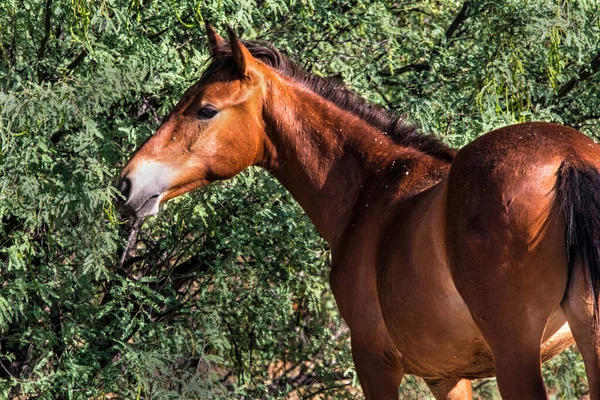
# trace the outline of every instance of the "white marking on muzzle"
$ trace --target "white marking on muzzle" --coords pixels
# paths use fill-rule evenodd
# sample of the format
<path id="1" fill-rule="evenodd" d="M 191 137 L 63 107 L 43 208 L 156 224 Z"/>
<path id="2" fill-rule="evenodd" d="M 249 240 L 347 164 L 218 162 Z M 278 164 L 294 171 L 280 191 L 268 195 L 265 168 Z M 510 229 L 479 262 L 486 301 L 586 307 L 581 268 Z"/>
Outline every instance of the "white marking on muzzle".
<path id="1" fill-rule="evenodd" d="M 127 174 L 127 178 L 130 179 L 131 186 L 129 195 L 126 204 L 135 210 L 142 208 L 150 199 L 157 199 L 159 201 L 165 191 L 169 188 L 176 173 L 174 169 L 164 163 L 153 161 L 142 161 L 135 169 Z M 155 211 L 158 206 L 157 204 L 151 208 Z"/>

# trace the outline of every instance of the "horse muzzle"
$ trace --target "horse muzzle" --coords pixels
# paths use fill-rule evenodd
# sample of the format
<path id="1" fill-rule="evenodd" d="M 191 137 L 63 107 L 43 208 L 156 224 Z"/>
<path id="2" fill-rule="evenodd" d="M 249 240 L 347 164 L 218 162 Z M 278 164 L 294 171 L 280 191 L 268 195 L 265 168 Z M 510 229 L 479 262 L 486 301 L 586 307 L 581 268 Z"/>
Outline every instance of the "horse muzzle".
<path id="1" fill-rule="evenodd" d="M 153 162 L 147 163 L 132 171 L 124 171 L 118 181 L 116 186 L 123 198 L 115 200 L 117 209 L 121 215 L 142 218 L 152 216 L 158 213 L 160 203 L 164 193 L 168 190 L 173 176 L 173 171 L 168 167 L 162 164 Z"/>

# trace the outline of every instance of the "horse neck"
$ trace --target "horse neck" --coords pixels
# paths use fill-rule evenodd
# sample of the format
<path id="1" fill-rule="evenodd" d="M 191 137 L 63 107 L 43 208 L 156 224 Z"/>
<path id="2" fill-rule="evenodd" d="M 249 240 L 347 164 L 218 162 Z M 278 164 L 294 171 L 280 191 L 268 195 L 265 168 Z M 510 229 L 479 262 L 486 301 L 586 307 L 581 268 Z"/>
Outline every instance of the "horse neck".
<path id="1" fill-rule="evenodd" d="M 293 82 L 278 80 L 270 83 L 266 91 L 264 114 L 268 139 L 263 166 L 277 178 L 300 204 L 332 249 L 352 216 L 355 201 L 370 181 L 370 176 L 407 152 L 416 153 L 413 149 L 402 148 L 364 121 Z"/>

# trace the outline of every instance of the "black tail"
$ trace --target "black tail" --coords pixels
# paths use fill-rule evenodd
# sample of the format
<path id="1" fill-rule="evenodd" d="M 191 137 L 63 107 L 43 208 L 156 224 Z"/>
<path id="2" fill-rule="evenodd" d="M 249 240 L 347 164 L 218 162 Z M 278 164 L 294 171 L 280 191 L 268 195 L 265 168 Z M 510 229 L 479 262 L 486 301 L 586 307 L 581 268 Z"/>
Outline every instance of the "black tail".
<path id="1" fill-rule="evenodd" d="M 598 341 L 600 330 L 599 310 L 598 306 L 600 291 L 600 173 L 593 167 L 579 164 L 575 165 L 565 162 L 561 167 L 558 174 L 558 199 L 566 220 L 567 234 L 567 245 L 570 263 L 577 257 L 583 260 L 586 278 L 593 296 L 594 310 L 594 327 Z"/>

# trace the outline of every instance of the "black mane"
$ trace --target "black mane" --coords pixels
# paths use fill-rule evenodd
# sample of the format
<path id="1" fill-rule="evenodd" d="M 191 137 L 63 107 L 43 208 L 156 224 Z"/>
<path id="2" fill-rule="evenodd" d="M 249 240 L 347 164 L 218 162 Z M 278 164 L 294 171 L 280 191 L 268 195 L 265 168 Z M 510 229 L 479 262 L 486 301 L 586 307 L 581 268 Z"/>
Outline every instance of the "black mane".
<path id="1" fill-rule="evenodd" d="M 308 89 L 342 109 L 347 111 L 360 118 L 388 136 L 397 144 L 406 147 L 410 147 L 448 162 L 452 162 L 454 155 L 454 150 L 434 135 L 421 133 L 416 126 L 407 124 L 402 116 L 369 102 L 361 96 L 349 90 L 339 80 L 332 78 L 324 78 L 309 74 L 271 45 L 262 41 L 241 41 L 256 59 L 286 76 L 298 82 Z M 223 63 L 231 61 L 231 51 L 228 43 L 224 42 L 219 48 L 212 62 L 207 69 L 204 74 L 209 75 L 222 67 Z"/>

